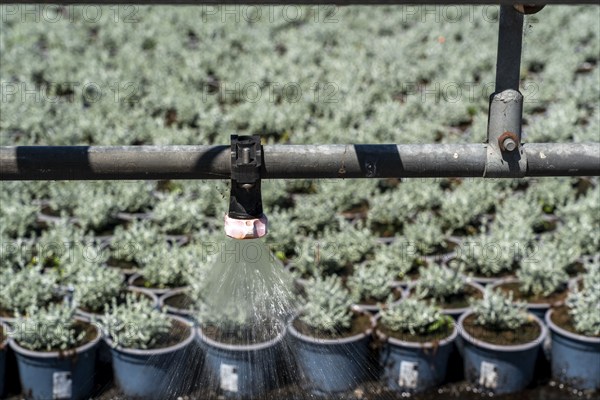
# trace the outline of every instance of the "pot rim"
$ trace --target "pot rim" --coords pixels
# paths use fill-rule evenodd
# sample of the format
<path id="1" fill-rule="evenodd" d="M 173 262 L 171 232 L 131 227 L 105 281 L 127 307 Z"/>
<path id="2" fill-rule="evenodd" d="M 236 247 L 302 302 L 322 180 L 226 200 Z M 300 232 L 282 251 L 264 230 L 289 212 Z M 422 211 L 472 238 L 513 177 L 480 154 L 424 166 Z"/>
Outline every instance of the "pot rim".
<path id="1" fill-rule="evenodd" d="M 564 304 L 564 300 L 553 304 L 551 303 L 533 303 L 527 302 L 527 307 L 530 309 L 541 310 L 550 308 L 554 306 Z M 490 284 L 491 289 L 495 289 L 501 285 L 508 283 L 517 283 L 521 281 L 515 276 L 510 277 L 506 277 L 496 281 Z M 567 291 L 569 287 L 569 282 L 565 282 L 565 291 Z"/>
<path id="2" fill-rule="evenodd" d="M 167 347 L 156 349 L 137 349 L 127 348 L 120 346 L 113 346 L 114 342 L 106 335 L 104 335 L 104 340 L 112 350 L 125 354 L 130 355 L 153 356 L 171 353 L 184 348 L 192 342 L 194 338 L 194 331 L 193 327 L 189 321 L 181 317 L 174 315 L 168 315 L 169 319 L 174 319 L 182 323 L 189 328 L 189 335 L 182 341 L 174 345 Z"/>
<path id="3" fill-rule="evenodd" d="M 68 358 L 68 357 L 76 354 L 80 354 L 89 350 L 97 345 L 103 337 L 102 332 L 99 327 L 95 324 L 85 320 L 79 317 L 75 317 L 75 320 L 85 323 L 95 328 L 97 334 L 95 338 L 88 342 L 76 348 L 63 351 L 53 351 L 49 352 L 41 351 L 35 351 L 27 349 L 18 344 L 16 340 L 10 338 L 8 342 L 13 351 L 27 357 L 40 359 L 61 358 Z"/>
<path id="4" fill-rule="evenodd" d="M 570 332 L 553 322 L 551 316 L 554 310 L 550 309 L 546 312 L 545 319 L 546 323 L 551 332 L 555 334 L 559 334 L 568 338 L 574 340 L 580 341 L 585 343 L 597 345 L 600 344 L 600 337 L 590 337 Z"/>
<path id="5" fill-rule="evenodd" d="M 240 345 L 223 343 L 214 340 L 205 335 L 200 325 L 195 328 L 195 331 L 199 340 L 207 344 L 212 347 L 222 350 L 233 351 L 256 351 L 270 348 L 279 343 L 282 342 L 286 332 L 286 328 L 285 324 L 277 320 L 277 324 L 281 326 L 281 331 L 274 338 L 267 341 L 253 344 L 246 344 Z"/>
<path id="6" fill-rule="evenodd" d="M 457 322 L 452 319 L 453 328 L 451 333 L 446 337 L 440 340 L 436 343 L 430 341 L 428 342 L 414 342 L 406 341 L 395 338 L 385 335 L 378 330 L 376 326 L 375 332 L 379 338 L 384 339 L 388 343 L 396 346 L 405 347 L 416 349 L 430 349 L 435 347 L 439 347 L 454 342 L 458 334 Z M 379 314 L 375 316 L 376 322 L 382 316 Z"/>
<path id="7" fill-rule="evenodd" d="M 470 277 L 463 275 L 465 285 L 468 285 L 478 290 L 482 293 L 485 293 L 485 288 L 479 283 L 470 279 Z M 447 315 L 452 314 L 463 313 L 470 309 L 470 305 L 465 307 L 455 308 L 441 308 L 442 312 Z M 417 284 L 418 280 L 411 282 L 407 287 L 405 291 L 405 298 L 410 298 L 410 292 Z"/>
<path id="8" fill-rule="evenodd" d="M 291 335 L 300 340 L 310 343 L 320 345 L 330 345 L 345 344 L 355 342 L 372 335 L 375 327 L 375 320 L 374 316 L 365 311 L 353 306 L 352 309 L 355 313 L 362 314 L 369 317 L 371 324 L 370 328 L 363 332 L 347 337 L 334 339 L 316 338 L 305 335 L 296 330 L 292 323 L 299 317 L 300 313 L 298 313 L 289 319 L 288 325 L 288 329 Z"/>
<path id="9" fill-rule="evenodd" d="M 532 341 L 523 344 L 513 345 L 501 345 L 489 343 L 476 338 L 469 334 L 465 329 L 463 325 L 464 320 L 471 315 L 474 314 L 473 310 L 469 310 L 460 316 L 458 322 L 458 326 L 459 332 L 462 338 L 475 346 L 489 350 L 507 352 L 517 352 L 531 349 L 543 343 L 547 335 L 548 329 L 538 317 L 531 313 L 527 313 L 528 317 L 535 321 L 540 328 L 540 333 L 538 337 Z"/>

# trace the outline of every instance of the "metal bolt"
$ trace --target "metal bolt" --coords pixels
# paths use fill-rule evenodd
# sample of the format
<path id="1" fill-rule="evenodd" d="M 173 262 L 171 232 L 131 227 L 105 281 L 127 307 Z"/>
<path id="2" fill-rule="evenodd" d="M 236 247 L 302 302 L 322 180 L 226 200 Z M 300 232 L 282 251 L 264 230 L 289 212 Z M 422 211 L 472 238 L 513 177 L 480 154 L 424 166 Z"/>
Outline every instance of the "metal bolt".
<path id="1" fill-rule="evenodd" d="M 243 164 L 249 164 L 250 162 L 250 148 L 246 147 L 245 147 L 243 148 L 242 149 L 242 154 L 241 156 Z"/>
<path id="2" fill-rule="evenodd" d="M 502 142 L 502 146 L 505 150 L 510 152 L 515 150 L 517 146 L 517 143 L 511 138 L 507 138 Z"/>

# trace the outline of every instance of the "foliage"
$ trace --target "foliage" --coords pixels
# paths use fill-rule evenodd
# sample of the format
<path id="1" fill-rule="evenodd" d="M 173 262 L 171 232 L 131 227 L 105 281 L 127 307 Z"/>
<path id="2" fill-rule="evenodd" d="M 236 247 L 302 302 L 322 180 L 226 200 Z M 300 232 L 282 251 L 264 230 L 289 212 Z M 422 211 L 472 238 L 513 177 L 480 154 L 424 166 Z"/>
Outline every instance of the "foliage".
<path id="1" fill-rule="evenodd" d="M 355 302 L 359 303 L 366 300 L 371 299 L 378 301 L 384 301 L 389 295 L 391 298 L 391 275 L 386 265 L 370 262 L 355 266 L 353 273 L 348 279 L 346 283 Z"/>
<path id="2" fill-rule="evenodd" d="M 451 231 L 467 227 L 470 224 L 476 224 L 483 215 L 493 209 L 495 203 L 498 199 L 498 195 L 494 185 L 485 180 L 464 180 L 450 192 L 443 195 L 441 201 L 440 217 L 443 223 L 443 227 L 447 230 Z"/>
<path id="3" fill-rule="evenodd" d="M 77 329 L 75 317 L 75 309 L 65 304 L 49 304 L 46 308 L 41 308 L 36 305 L 32 305 L 27 308 L 25 317 L 19 315 L 15 324 L 15 328 L 8 333 L 19 345 L 29 350 L 36 351 L 62 351 L 74 349 L 81 345 L 86 335 L 85 331 Z"/>
<path id="4" fill-rule="evenodd" d="M 128 261 L 134 261 L 139 264 L 151 249 L 160 244 L 164 239 L 157 225 L 148 220 L 136 220 L 130 223 L 127 227 L 120 225 L 115 228 L 113 237 L 110 244 L 112 256 L 117 259 Z"/>
<path id="5" fill-rule="evenodd" d="M 37 215 L 40 210 L 40 206 L 33 201 L 29 192 L 21 185 L 12 182 L 2 183 L 2 190 L 0 190 L 0 222 L 6 235 L 12 237 L 21 237 L 31 233 L 31 229 L 35 226 Z"/>
<path id="6" fill-rule="evenodd" d="M 381 244 L 376 247 L 374 258 L 369 260 L 369 263 L 382 265 L 384 267 L 390 272 L 390 277 L 393 279 L 400 280 L 405 279 L 407 275 L 415 265 L 415 252 L 400 240 L 397 239 L 389 244 Z"/>
<path id="7" fill-rule="evenodd" d="M 473 312 L 476 317 L 475 323 L 490 329 L 501 330 L 513 330 L 518 329 L 528 321 L 526 302 L 514 302 L 512 291 L 505 295 L 499 290 L 494 291 L 487 287 L 483 299 L 471 299 L 470 301 Z"/>
<path id="8" fill-rule="evenodd" d="M 60 219 L 53 223 L 48 229 L 43 232 L 36 245 L 37 255 L 35 262 L 39 262 L 51 266 L 57 266 L 61 258 L 66 256 L 72 251 L 81 252 L 89 243 L 93 243 L 93 237 L 71 222 L 67 216 L 62 214 Z"/>
<path id="9" fill-rule="evenodd" d="M 164 337 L 169 334 L 171 326 L 171 322 L 167 314 L 154 308 L 150 300 L 143 296 L 139 296 L 129 293 L 126 296 L 124 303 L 118 304 L 116 299 L 112 298 L 112 303 L 106 307 L 107 309 L 105 315 L 100 318 L 98 322 L 113 343 L 113 347 L 120 347 L 130 349 L 154 349 Z"/>
<path id="10" fill-rule="evenodd" d="M 516 273 L 520 286 L 520 290 L 524 293 L 547 296 L 565 287 L 569 278 L 566 269 L 570 262 L 570 255 L 568 251 L 563 251 L 563 249 L 551 242 L 544 242 L 533 254 L 522 261 L 519 268 Z"/>
<path id="11" fill-rule="evenodd" d="M 170 245 L 165 242 L 153 247 L 143 261 L 141 274 L 149 285 L 154 288 L 173 288 L 187 285 L 186 275 L 186 271 L 194 266 L 198 262 L 194 258 L 189 248 L 176 245 Z"/>
<path id="12" fill-rule="evenodd" d="M 436 301 L 442 301 L 450 296 L 463 293 L 466 281 L 460 270 L 454 270 L 446 268 L 442 266 L 433 264 L 427 267 L 421 267 L 419 270 L 419 278 L 415 286 L 414 291 L 416 297 L 421 299 L 430 298 Z"/>
<path id="13" fill-rule="evenodd" d="M 73 301 L 76 306 L 86 311 L 96 312 L 100 312 L 106 304 L 109 304 L 113 298 L 117 298 L 125 288 L 123 277 L 120 272 L 114 269 L 88 263 L 85 267 L 79 270 L 77 274 L 72 281 L 73 289 Z"/>
<path id="14" fill-rule="evenodd" d="M 56 287 L 54 276 L 50 274 L 46 274 L 42 273 L 42 266 L 26 266 L 14 272 L 12 269 L 0 270 L 0 281 L 3 283 L 0 287 L 0 306 L 5 309 L 14 312 L 24 313 L 31 306 L 43 307 L 51 301 L 55 295 Z"/>
<path id="15" fill-rule="evenodd" d="M 342 330 L 350 328 L 352 320 L 352 313 L 351 309 L 352 301 L 348 291 L 343 287 L 341 279 L 335 276 L 331 276 L 323 278 L 315 278 L 311 279 L 305 288 L 305 294 L 306 298 L 300 318 L 302 322 L 316 330 L 334 334 Z"/>
<path id="16" fill-rule="evenodd" d="M 433 253 L 437 248 L 445 246 L 445 236 L 442 230 L 440 220 L 431 213 L 419 213 L 414 220 L 404 226 L 403 235 L 403 239 L 411 246 L 417 249 L 419 255 L 428 255 Z"/>
<path id="17" fill-rule="evenodd" d="M 569 314 L 571 316 L 575 329 L 580 333 L 587 336 L 600 336 L 600 314 L 598 311 L 600 308 L 600 258 L 596 257 L 586 263 L 587 272 L 582 277 L 582 289 L 577 285 L 573 286 L 570 291 L 566 302 Z"/>
<path id="18" fill-rule="evenodd" d="M 453 322 L 451 317 L 443 315 L 441 311 L 438 307 L 431 305 L 424 301 L 412 298 L 408 298 L 398 303 L 393 304 L 382 310 L 381 315 L 381 323 L 390 330 L 397 332 L 409 332 L 413 335 L 422 335 L 435 333 L 448 326 L 452 326 Z"/>

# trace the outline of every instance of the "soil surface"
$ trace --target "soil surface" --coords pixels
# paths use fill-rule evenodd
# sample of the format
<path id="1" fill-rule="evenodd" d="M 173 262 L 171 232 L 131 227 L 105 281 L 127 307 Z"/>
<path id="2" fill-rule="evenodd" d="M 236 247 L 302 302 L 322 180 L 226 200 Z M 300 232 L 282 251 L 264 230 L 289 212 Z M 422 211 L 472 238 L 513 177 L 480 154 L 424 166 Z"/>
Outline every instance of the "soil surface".
<path id="1" fill-rule="evenodd" d="M 146 279 L 142 276 L 137 277 L 133 282 L 133 286 L 140 287 L 138 288 L 155 289 L 172 289 L 175 287 L 162 287 L 153 285 L 149 282 L 145 280 Z M 182 285 L 184 284 L 180 285 L 178 286 L 184 286 Z"/>
<path id="2" fill-rule="evenodd" d="M 568 308 L 565 306 L 555 308 L 551 316 L 552 321 L 558 326 L 572 333 L 584 336 L 576 330 L 573 324 L 572 318 L 570 316 L 568 312 Z M 597 335 L 593 337 L 600 337 L 600 335 Z"/>
<path id="3" fill-rule="evenodd" d="M 107 264 L 110 267 L 119 269 L 124 270 L 137 270 L 140 268 L 139 267 L 135 262 L 112 258 L 112 257 L 108 259 Z"/>
<path id="4" fill-rule="evenodd" d="M 202 326 L 202 331 L 206 336 L 214 341 L 225 344 L 243 346 L 264 343 L 274 339 L 281 333 L 281 328 L 280 324 L 274 323 L 262 323 L 260 324 L 254 324 L 249 327 L 227 327 L 210 325 Z"/>
<path id="5" fill-rule="evenodd" d="M 465 308 L 469 306 L 469 299 L 472 298 L 480 299 L 483 298 L 483 293 L 472 286 L 465 284 L 462 292 L 452 295 L 443 298 L 435 301 L 436 304 L 443 309 L 449 310 Z M 434 299 L 430 296 L 428 296 L 423 299 L 426 300 L 432 301 Z M 410 291 L 410 296 L 413 296 L 414 287 Z"/>
<path id="6" fill-rule="evenodd" d="M 528 322 L 516 330 L 498 330 L 490 329 L 484 326 L 475 324 L 476 316 L 472 314 L 464 319 L 463 325 L 465 330 L 472 336 L 475 338 L 488 343 L 499 345 L 518 345 L 528 343 L 538 338 L 541 332 L 540 326 L 534 322 Z"/>
<path id="7" fill-rule="evenodd" d="M 438 342 L 450 336 L 453 330 L 454 323 L 446 324 L 437 331 L 433 333 L 431 333 L 420 335 L 413 335 L 407 331 L 400 332 L 391 330 L 386 326 L 382 323 L 378 323 L 377 330 L 386 336 L 394 338 L 402 341 L 411 342 L 421 343 L 432 342 Z"/>
<path id="8" fill-rule="evenodd" d="M 187 294 L 183 293 L 179 293 L 169 297 L 164 300 L 165 304 L 173 308 L 183 310 L 189 310 L 194 303 L 194 302 Z"/>
<path id="9" fill-rule="evenodd" d="M 374 306 L 380 303 L 384 303 L 386 301 L 387 297 L 387 295 L 385 298 L 381 299 L 377 299 L 370 297 L 366 299 L 360 299 L 362 300 L 358 302 L 358 304 L 363 305 L 369 305 Z M 396 289 L 392 289 L 393 299 L 394 301 L 398 301 L 402 296 L 402 292 L 400 289 L 394 288 Z"/>
<path id="10" fill-rule="evenodd" d="M 303 335 L 318 339 L 327 339 L 332 340 L 345 338 L 357 335 L 365 332 L 372 327 L 370 316 L 365 314 L 355 314 L 352 320 L 352 324 L 350 328 L 345 330 L 339 330 L 333 334 L 329 332 L 321 331 L 315 329 L 311 327 L 297 318 L 293 321 L 293 325 L 296 330 Z"/>
<path id="11" fill-rule="evenodd" d="M 190 326 L 178 320 L 171 319 L 171 331 L 167 334 L 161 336 L 157 341 L 156 345 L 151 349 L 159 349 L 174 346 L 182 342 L 189 337 L 191 328 Z"/>
<path id="12" fill-rule="evenodd" d="M 523 293 L 520 289 L 520 282 L 510 282 L 497 286 L 502 292 L 507 293 L 512 291 L 515 300 L 522 300 L 534 304 L 549 304 L 553 305 L 562 303 L 566 299 L 568 292 L 566 285 L 560 290 L 553 293 L 548 296 L 539 295 L 528 293 Z"/>

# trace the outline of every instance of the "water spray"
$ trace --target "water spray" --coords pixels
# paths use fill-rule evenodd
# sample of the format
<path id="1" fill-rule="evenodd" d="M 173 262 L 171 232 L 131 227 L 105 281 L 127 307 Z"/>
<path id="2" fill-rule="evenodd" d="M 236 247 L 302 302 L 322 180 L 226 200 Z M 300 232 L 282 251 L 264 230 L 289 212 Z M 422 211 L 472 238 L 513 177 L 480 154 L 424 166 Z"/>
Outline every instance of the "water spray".
<path id="1" fill-rule="evenodd" d="M 267 234 L 268 221 L 263 212 L 261 190 L 260 170 L 262 163 L 262 149 L 259 135 L 243 136 L 231 135 L 231 186 L 229 210 L 225 217 L 224 229 L 227 236 L 240 240 L 261 238 Z"/>

